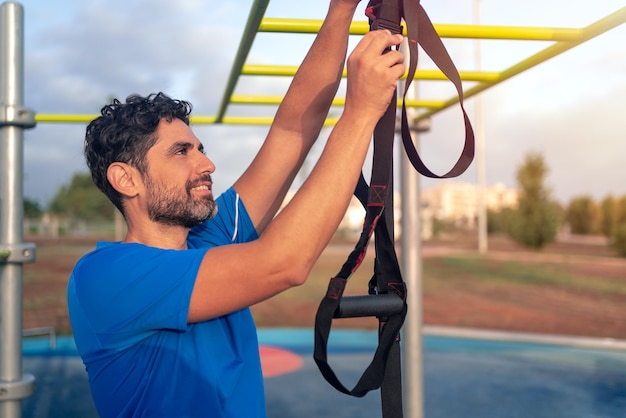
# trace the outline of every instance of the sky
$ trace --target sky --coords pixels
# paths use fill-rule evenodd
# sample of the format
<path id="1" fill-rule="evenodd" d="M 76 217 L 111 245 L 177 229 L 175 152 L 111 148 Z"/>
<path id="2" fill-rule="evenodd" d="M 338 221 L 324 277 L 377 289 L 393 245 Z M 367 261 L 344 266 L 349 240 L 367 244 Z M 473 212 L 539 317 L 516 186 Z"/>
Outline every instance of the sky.
<path id="1" fill-rule="evenodd" d="M 146 94 L 162 91 L 171 96 L 193 102 L 195 115 L 216 114 L 253 0 L 204 1 L 200 0 L 116 0 L 58 1 L 22 0 L 25 12 L 25 105 L 40 114 L 96 114 L 111 97 L 123 98 L 132 93 Z M 599 200 L 609 195 L 626 195 L 626 178 L 623 167 L 626 157 L 626 40 L 626 23 L 618 27 L 487 90 L 482 96 L 487 186 L 499 183 L 516 187 L 516 170 L 530 151 L 542 153 L 550 170 L 545 181 L 556 199 L 564 203 L 583 194 Z M 530 0 L 523 2 L 485 0 L 421 0 L 433 23 L 474 23 L 474 7 L 479 5 L 481 25 L 583 27 L 625 6 L 622 0 Z M 25 133 L 24 154 L 24 195 L 45 206 L 74 173 L 87 171 L 82 155 L 85 124 L 41 124 Z M 255 155 L 267 132 L 268 126 L 194 125 L 194 130 L 218 168 L 214 176 L 216 192 L 223 191 L 235 181 Z M 542 41 L 480 41 L 481 63 L 476 62 L 474 40 L 443 40 L 459 70 L 501 71 L 549 45 Z M 462 122 L 456 106 L 433 117 L 431 131 L 420 136 L 420 152 L 427 165 L 437 173 L 447 172 L 457 159 L 463 142 Z M 258 34 L 247 62 L 254 63 L 298 65 L 312 41 L 311 35 Z M 272 0 L 265 15 L 275 17 L 322 19 L 329 3 Z M 248 76 L 239 82 L 235 93 L 282 94 L 288 85 L 288 79 Z M 419 98 L 449 98 L 452 93 L 452 85 L 442 82 L 417 84 Z M 273 108 L 253 109 L 230 106 L 226 114 L 272 114 Z M 330 129 L 325 128 L 304 170 L 311 168 Z M 447 181 L 477 182 L 476 162 L 459 178 Z M 466 101 L 470 118 L 474 119 L 476 100 Z M 433 187 L 443 180 L 422 179 L 423 188 Z M 363 1 L 354 18 L 365 21 Z M 429 61 L 421 55 L 420 66 L 428 69 Z M 351 37 L 350 49 L 359 39 Z M 338 116 L 340 108 L 330 112 Z"/>

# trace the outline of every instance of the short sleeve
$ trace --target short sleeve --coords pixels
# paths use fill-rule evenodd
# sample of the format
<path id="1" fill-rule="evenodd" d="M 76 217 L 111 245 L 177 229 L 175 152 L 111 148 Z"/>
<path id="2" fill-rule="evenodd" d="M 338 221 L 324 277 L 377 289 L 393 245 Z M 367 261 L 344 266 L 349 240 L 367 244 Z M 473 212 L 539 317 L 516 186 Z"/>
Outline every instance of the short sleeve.
<path id="1" fill-rule="evenodd" d="M 182 331 L 187 330 L 187 318 L 190 299 L 199 266 L 206 250 L 164 250 L 131 243 L 119 244 L 108 245 L 93 252 L 78 263 L 72 275 L 75 302 L 80 301 L 81 316 L 88 321 L 81 326 L 88 326 L 103 348 L 119 349 L 130 345 L 159 330 L 167 329 Z"/>

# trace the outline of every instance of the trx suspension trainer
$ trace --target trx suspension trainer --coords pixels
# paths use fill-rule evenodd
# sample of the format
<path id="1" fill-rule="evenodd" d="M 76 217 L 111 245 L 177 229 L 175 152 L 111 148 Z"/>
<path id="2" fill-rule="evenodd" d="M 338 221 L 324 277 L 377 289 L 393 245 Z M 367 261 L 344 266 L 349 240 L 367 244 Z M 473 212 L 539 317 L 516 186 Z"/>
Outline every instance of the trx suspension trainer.
<path id="1" fill-rule="evenodd" d="M 400 331 L 407 313 L 406 286 L 402 277 L 394 245 L 393 182 L 393 142 L 395 134 L 397 93 L 394 93 L 388 108 L 374 130 L 374 149 L 370 185 L 361 175 L 354 194 L 366 210 L 363 230 L 355 247 L 336 276 L 330 279 L 327 293 L 320 303 L 315 320 L 314 360 L 325 379 L 340 392 L 360 398 L 372 390 L 381 389 L 383 418 L 399 418 L 403 417 L 400 354 Z M 386 29 L 395 34 L 402 33 L 402 19 L 406 26 L 409 49 L 408 75 L 404 90 L 401 114 L 401 133 L 405 151 L 414 168 L 422 175 L 433 178 L 451 178 L 463 174 L 474 158 L 474 134 L 468 117 L 463 105 L 463 93 L 459 74 L 419 0 L 370 0 L 366 10 L 371 30 Z M 424 50 L 443 73 L 456 87 L 465 127 L 465 143 L 459 159 L 447 173 L 438 175 L 429 170 L 420 158 L 412 140 L 406 109 L 405 98 L 417 68 L 418 44 Z M 342 384 L 328 363 L 327 345 L 333 318 L 347 318 L 352 317 L 377 317 L 379 321 L 379 337 L 378 346 L 370 363 L 355 386 L 350 390 Z M 368 295 L 343 297 L 343 293 L 349 277 L 358 269 L 365 255 L 371 235 L 374 234 L 375 254 L 374 271 L 368 286 Z"/>

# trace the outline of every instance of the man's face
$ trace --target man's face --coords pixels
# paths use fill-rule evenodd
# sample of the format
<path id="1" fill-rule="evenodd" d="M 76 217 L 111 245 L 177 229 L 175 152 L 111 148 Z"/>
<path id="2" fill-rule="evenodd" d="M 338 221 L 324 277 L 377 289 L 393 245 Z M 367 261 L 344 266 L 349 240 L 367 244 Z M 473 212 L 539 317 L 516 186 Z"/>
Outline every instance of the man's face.
<path id="1" fill-rule="evenodd" d="M 215 169 L 214 165 L 204 154 L 202 145 L 187 125 L 178 119 L 174 119 L 170 124 L 163 119 L 156 132 L 158 139 L 156 143 L 147 154 L 148 170 L 144 178 L 147 193 L 146 198 L 146 206 L 150 220 L 170 226 L 182 226 L 186 228 L 190 228 L 203 222 L 214 216 L 218 210 L 213 198 L 211 174 Z"/>

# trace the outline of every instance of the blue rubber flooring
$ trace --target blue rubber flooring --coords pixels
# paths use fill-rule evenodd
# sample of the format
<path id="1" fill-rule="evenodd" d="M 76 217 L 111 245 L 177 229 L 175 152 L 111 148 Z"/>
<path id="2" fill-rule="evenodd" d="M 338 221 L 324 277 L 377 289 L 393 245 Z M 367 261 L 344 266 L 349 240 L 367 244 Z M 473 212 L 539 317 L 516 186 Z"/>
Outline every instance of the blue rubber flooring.
<path id="1" fill-rule="evenodd" d="M 626 417 L 626 352 L 606 350 L 591 350 L 561 346 L 434 336 L 424 337 L 424 416 L 428 418 L 483 417 L 576 418 L 615 418 Z M 382 417 L 379 392 L 373 392 L 362 398 L 353 398 L 339 393 L 323 379 L 312 358 L 313 336 L 312 329 L 261 329 L 258 336 L 261 344 L 289 349 L 303 358 L 303 366 L 295 372 L 265 379 L 268 417 L 273 418 L 316 418 L 320 417 L 357 418 Z M 25 342 L 23 365 L 25 373 L 34 374 L 37 380 L 35 394 L 23 401 L 23 418 L 82 418 L 97 417 L 90 397 L 86 374 L 71 338 L 60 338 L 54 351 L 49 350 L 47 340 L 32 339 Z M 376 346 L 377 336 L 373 332 L 335 330 L 331 335 L 329 346 L 329 362 L 346 386 L 353 386 L 369 362 Z"/>

